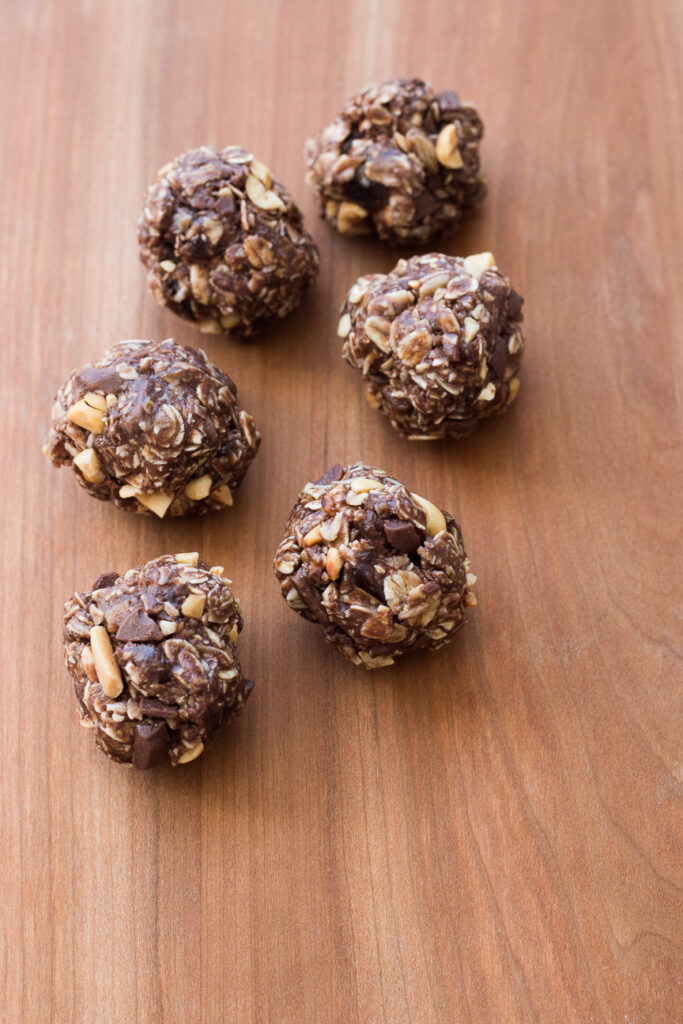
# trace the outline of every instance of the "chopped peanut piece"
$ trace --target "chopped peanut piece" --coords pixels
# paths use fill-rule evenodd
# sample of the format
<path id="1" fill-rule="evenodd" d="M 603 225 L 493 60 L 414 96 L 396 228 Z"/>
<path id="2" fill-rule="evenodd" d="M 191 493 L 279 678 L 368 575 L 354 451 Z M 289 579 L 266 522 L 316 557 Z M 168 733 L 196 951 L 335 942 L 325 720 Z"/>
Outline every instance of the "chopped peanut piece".
<path id="1" fill-rule="evenodd" d="M 365 477 L 356 477 L 351 480 L 350 487 L 351 490 L 356 493 L 363 493 L 378 489 L 382 489 L 383 485 L 380 481 Z"/>
<path id="2" fill-rule="evenodd" d="M 204 743 L 200 740 L 193 746 L 184 752 L 177 760 L 177 764 L 183 764 L 191 762 L 201 755 L 204 749 Z"/>
<path id="3" fill-rule="evenodd" d="M 106 398 L 102 395 L 91 392 L 84 395 L 84 401 L 93 408 L 98 409 L 104 412 L 107 410 L 107 405 Z"/>
<path id="4" fill-rule="evenodd" d="M 303 545 L 308 547 L 318 543 L 322 540 L 321 529 L 319 524 L 311 529 L 303 538 Z"/>
<path id="5" fill-rule="evenodd" d="M 168 620 L 157 619 L 157 623 L 163 635 L 168 636 L 174 634 L 177 628 L 177 624 Z"/>
<path id="6" fill-rule="evenodd" d="M 346 338 L 349 334 L 351 330 L 351 319 L 349 313 L 344 313 L 338 323 L 337 333 L 339 337 Z"/>
<path id="7" fill-rule="evenodd" d="M 479 323 L 474 318 L 467 316 L 464 320 L 464 339 L 467 344 L 472 341 L 479 331 Z"/>
<path id="8" fill-rule="evenodd" d="M 135 496 L 140 503 L 151 511 L 160 518 L 164 517 L 173 500 L 173 495 L 169 495 L 162 492 L 147 494 L 136 492 Z"/>
<path id="9" fill-rule="evenodd" d="M 335 580 L 339 577 L 343 564 L 339 549 L 332 547 L 328 550 L 325 568 L 330 580 Z"/>
<path id="10" fill-rule="evenodd" d="M 463 161 L 458 146 L 457 131 L 454 123 L 450 123 L 442 128 L 437 138 L 435 148 L 437 160 L 444 166 L 450 169 L 457 169 L 463 166 Z"/>
<path id="11" fill-rule="evenodd" d="M 206 602 L 206 595 L 202 594 L 197 594 L 191 593 L 183 602 L 181 608 L 181 612 L 185 617 L 198 619 L 202 617 Z"/>
<path id="12" fill-rule="evenodd" d="M 426 516 L 426 527 L 429 534 L 434 536 L 446 529 L 446 522 L 443 513 L 431 502 L 417 494 L 411 492 L 411 496 L 424 511 Z"/>
<path id="13" fill-rule="evenodd" d="M 220 316 L 220 322 L 224 330 L 229 330 L 239 325 L 241 321 L 240 315 L 234 312 Z"/>
<path id="14" fill-rule="evenodd" d="M 368 211 L 359 205 L 353 202 L 343 201 L 339 207 L 337 215 L 337 226 L 340 233 L 344 234 L 353 233 L 357 228 L 368 216 Z"/>
<path id="15" fill-rule="evenodd" d="M 81 653 L 81 664 L 90 682 L 95 682 L 97 679 L 97 675 L 92 650 L 89 645 L 85 645 Z"/>
<path id="16" fill-rule="evenodd" d="M 109 635 L 104 626 L 96 625 L 90 631 L 90 643 L 98 680 L 106 696 L 113 699 L 119 696 L 123 689 L 123 682 L 119 666 L 116 660 Z"/>
<path id="17" fill-rule="evenodd" d="M 75 456 L 73 460 L 74 465 L 79 469 L 83 476 L 88 482 L 95 483 L 101 483 L 104 479 L 104 475 L 101 471 L 100 462 L 98 455 L 93 448 L 86 448 Z"/>
<path id="18" fill-rule="evenodd" d="M 189 481 L 184 490 L 185 495 L 191 500 L 196 501 L 202 500 L 208 496 L 211 490 L 212 480 L 210 474 L 206 474 Z"/>
<path id="19" fill-rule="evenodd" d="M 211 493 L 211 497 L 222 504 L 229 507 L 233 505 L 233 499 L 231 490 L 227 484 L 221 484 L 220 486 L 214 489 Z"/>
<path id="20" fill-rule="evenodd" d="M 479 279 L 486 270 L 495 267 L 495 259 L 492 253 L 488 252 L 474 254 L 469 256 L 464 259 L 464 269 L 475 278 Z"/>
<path id="21" fill-rule="evenodd" d="M 198 552 L 181 552 L 174 555 L 176 561 L 181 564 L 184 564 L 196 567 L 198 563 Z"/>
<path id="22" fill-rule="evenodd" d="M 80 400 L 70 407 L 66 414 L 67 418 L 76 425 L 94 434 L 101 434 L 104 429 L 104 418 L 102 410 L 93 408 L 85 400 Z"/>

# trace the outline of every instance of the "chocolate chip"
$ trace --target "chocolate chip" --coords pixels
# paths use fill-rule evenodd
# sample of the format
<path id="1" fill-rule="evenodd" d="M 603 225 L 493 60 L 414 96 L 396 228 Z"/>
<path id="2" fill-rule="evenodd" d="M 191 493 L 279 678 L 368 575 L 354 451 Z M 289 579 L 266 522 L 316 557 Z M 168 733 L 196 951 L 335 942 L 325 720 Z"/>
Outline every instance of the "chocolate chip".
<path id="1" fill-rule="evenodd" d="M 439 209 L 440 205 L 439 201 L 432 195 L 428 192 L 422 192 L 414 202 L 415 215 L 420 219 L 425 219 L 429 217 Z"/>
<path id="2" fill-rule="evenodd" d="M 179 708 L 175 705 L 170 705 L 153 698 L 146 698 L 139 701 L 139 706 L 141 711 L 144 716 L 153 718 L 172 719 L 178 719 Z"/>
<path id="3" fill-rule="evenodd" d="M 168 751 L 170 744 L 170 736 L 165 723 L 161 722 L 152 723 L 142 722 L 137 725 L 134 733 L 132 751 L 132 763 L 137 769 L 145 770 L 159 765 L 167 761 Z"/>
<path id="4" fill-rule="evenodd" d="M 382 530 L 382 522 L 376 511 L 372 508 L 367 508 L 360 526 L 360 532 L 362 537 L 375 547 L 381 547 L 383 539 Z"/>
<path id="5" fill-rule="evenodd" d="M 125 383 L 116 370 L 110 367 L 99 368 L 86 366 L 79 370 L 77 374 L 77 381 L 90 391 L 102 390 L 106 394 L 110 393 L 115 394 L 122 390 Z"/>
<path id="6" fill-rule="evenodd" d="M 112 572 L 100 574 L 94 582 L 92 589 L 93 591 L 112 586 L 119 578 L 119 574 L 112 571 Z"/>
<path id="7" fill-rule="evenodd" d="M 335 464 L 317 480 L 315 482 L 316 485 L 322 485 L 334 482 L 340 479 L 343 474 L 343 467 L 339 464 Z"/>
<path id="8" fill-rule="evenodd" d="M 216 208 L 222 216 L 226 216 L 232 213 L 235 208 L 235 203 L 232 195 L 224 195 L 219 197 L 216 203 Z"/>
<path id="9" fill-rule="evenodd" d="M 145 691 L 149 692 L 149 688 L 158 684 L 168 674 L 169 666 L 161 645 L 130 642 L 126 642 L 124 646 L 118 648 L 116 652 L 119 663 L 129 679 L 129 683 L 133 684 L 132 689 L 140 680 L 144 686 Z"/>
<path id="10" fill-rule="evenodd" d="M 140 642 L 160 641 L 163 635 L 156 622 L 140 608 L 129 613 L 121 622 L 116 635 L 117 640 L 123 642 L 129 641 Z"/>
<path id="11" fill-rule="evenodd" d="M 372 595 L 382 602 L 384 601 L 384 588 L 382 580 L 378 577 L 373 565 L 368 562 L 361 562 L 357 565 L 352 567 L 347 565 L 345 572 L 345 579 L 360 589 Z"/>
<path id="12" fill-rule="evenodd" d="M 346 197 L 369 211 L 380 209 L 386 205 L 390 193 L 388 188 L 376 182 L 370 181 L 362 174 L 355 176 L 346 186 L 345 191 Z"/>
<path id="13" fill-rule="evenodd" d="M 393 519 L 384 522 L 384 532 L 386 539 L 391 546 L 400 552 L 411 555 L 416 552 L 422 541 L 413 523 L 404 521 L 397 519 Z"/>
<path id="14" fill-rule="evenodd" d="M 524 300 L 522 296 L 517 293 L 514 289 L 510 289 L 510 291 L 507 303 L 507 314 L 510 319 L 517 320 L 520 316 Z"/>
<path id="15" fill-rule="evenodd" d="M 301 569 L 296 573 L 290 577 L 292 582 L 309 613 L 310 618 L 317 622 L 323 623 L 327 623 L 327 614 L 322 605 L 321 593 L 316 584 L 316 580 L 309 575 L 308 571 Z"/>
<path id="16" fill-rule="evenodd" d="M 455 91 L 447 90 L 436 94 L 436 98 L 440 108 L 442 115 L 454 114 L 458 109 L 460 105 L 459 96 Z"/>
<path id="17" fill-rule="evenodd" d="M 503 380 L 507 362 L 507 346 L 505 338 L 499 337 L 495 340 L 493 348 L 488 360 L 490 366 L 494 374 L 499 380 Z"/>

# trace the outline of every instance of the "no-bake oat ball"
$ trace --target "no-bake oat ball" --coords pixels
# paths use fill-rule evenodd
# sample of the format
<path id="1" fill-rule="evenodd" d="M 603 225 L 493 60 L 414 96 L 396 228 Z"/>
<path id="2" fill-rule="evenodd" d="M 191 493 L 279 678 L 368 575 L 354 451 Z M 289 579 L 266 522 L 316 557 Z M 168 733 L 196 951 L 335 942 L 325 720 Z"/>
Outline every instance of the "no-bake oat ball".
<path id="1" fill-rule="evenodd" d="M 484 127 L 474 107 L 461 103 L 453 91 L 434 93 L 429 84 L 418 79 L 397 79 L 369 87 L 352 98 L 337 117 L 306 145 L 307 179 L 318 194 L 322 215 L 343 234 L 352 235 L 373 233 L 393 244 L 423 244 L 443 232 L 454 228 L 461 218 L 481 202 L 487 189 L 480 171 L 479 146 Z"/>
<path id="2" fill-rule="evenodd" d="M 462 625 L 465 608 L 477 603 L 471 590 L 476 578 L 471 574 L 460 531 L 453 517 L 380 470 L 358 463 L 345 468 L 337 464 L 315 483 L 306 484 L 291 512 L 286 535 L 276 553 L 274 565 L 283 596 L 291 608 L 303 617 L 325 627 L 325 638 L 355 664 L 371 669 L 391 665 L 397 656 L 415 650 L 442 647 Z"/>
<path id="3" fill-rule="evenodd" d="M 246 337 L 270 320 L 284 317 L 298 305 L 303 291 L 316 280 L 319 263 L 317 247 L 304 227 L 301 213 L 288 191 L 274 178 L 267 167 L 240 147 L 231 146 L 221 150 L 205 146 L 182 154 L 163 167 L 150 187 L 138 227 L 141 259 L 148 269 L 148 284 L 157 302 L 182 317 L 197 323 L 200 330 L 209 333 L 232 332 Z"/>
<path id="4" fill-rule="evenodd" d="M 400 260 L 391 273 L 364 275 L 353 285 L 342 308 L 337 334 L 344 339 L 343 355 L 349 364 L 362 372 L 368 403 L 386 414 L 397 431 L 415 441 L 450 437 L 461 438 L 471 433 L 482 419 L 504 412 L 517 396 L 524 339 L 521 297 L 498 268 L 491 253 L 482 253 L 463 258 L 432 254 Z"/>
<path id="5" fill-rule="evenodd" d="M 169 339 L 163 342 L 123 341 L 111 347 L 100 360 L 72 373 L 57 395 L 52 414 L 52 427 L 44 450 L 56 467 L 71 465 L 81 486 L 97 499 L 108 500 L 123 509 L 140 513 L 151 512 L 160 517 L 199 514 L 232 506 L 234 493 L 257 451 L 261 438 L 250 415 L 238 407 L 237 390 L 231 378 L 209 362 L 202 351 L 184 347 Z"/>
<path id="6" fill-rule="evenodd" d="M 77 593 L 65 604 L 64 637 L 66 666 L 74 682 L 81 724 L 94 731 L 96 744 L 111 759 L 145 769 L 164 764 L 180 765 L 196 759 L 221 725 L 234 719 L 241 711 L 253 685 L 242 674 L 235 644 L 243 625 L 239 602 L 234 596 L 220 566 L 210 567 L 194 553 L 162 556 L 120 576 L 115 572 L 100 575 L 89 593 Z"/>

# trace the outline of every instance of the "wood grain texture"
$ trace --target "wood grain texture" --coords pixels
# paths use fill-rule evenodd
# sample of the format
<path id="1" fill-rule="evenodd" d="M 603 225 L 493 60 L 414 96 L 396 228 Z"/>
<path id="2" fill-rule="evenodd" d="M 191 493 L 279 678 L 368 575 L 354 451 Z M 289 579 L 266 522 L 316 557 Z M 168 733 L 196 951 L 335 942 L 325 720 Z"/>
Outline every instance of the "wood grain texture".
<path id="1" fill-rule="evenodd" d="M 682 7 L 676 0 L 481 0 L 351 0 L 335 3 L 197 0 L 4 0 L 0 6 L 0 237 L 3 538 L 1 732 L 3 869 L 0 1018 L 10 1024 L 201 1024 L 564 1022 L 675 1024 L 681 1007 L 681 689 L 676 658 L 680 429 L 675 396 L 681 370 Z M 397 74 L 418 74 L 477 102 L 487 127 L 483 156 L 491 190 L 483 212 L 442 248 L 457 255 L 491 248 L 526 300 L 528 346 L 519 403 L 462 444 L 410 445 L 365 404 L 356 374 L 341 362 L 334 328 L 339 302 L 358 273 L 390 268 L 396 256 L 374 242 L 342 240 L 320 223 L 303 177 L 302 144 L 359 86 Z M 62 602 L 102 570 L 126 568 L 163 552 L 196 548 L 229 568 L 246 612 L 241 658 L 257 686 L 244 716 L 196 764 L 146 776 L 108 764 L 79 727 L 60 644 Z M 457 515 L 479 583 L 468 627 L 450 649 L 370 675 L 354 669 L 323 644 L 318 630 L 286 611 L 270 563 L 297 486 L 332 463 L 361 457 L 392 472 Z M 265 439 L 233 511 L 195 523 L 137 520 L 91 500 L 41 456 L 53 393 L 69 371 L 120 338 L 170 336 L 205 349 L 235 380 Z M 169 156 L 204 142 L 243 144 L 256 152 L 294 192 L 321 247 L 321 282 L 296 314 L 249 346 L 207 338 L 156 307 L 146 292 L 134 230 L 145 187 Z"/>

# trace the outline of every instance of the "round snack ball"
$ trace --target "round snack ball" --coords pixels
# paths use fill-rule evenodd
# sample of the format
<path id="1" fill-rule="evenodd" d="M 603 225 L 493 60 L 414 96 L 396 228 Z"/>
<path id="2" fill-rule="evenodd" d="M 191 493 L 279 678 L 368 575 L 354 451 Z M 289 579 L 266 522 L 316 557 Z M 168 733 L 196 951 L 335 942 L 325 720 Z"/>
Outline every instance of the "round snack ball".
<path id="1" fill-rule="evenodd" d="M 481 202 L 487 189 L 480 173 L 479 146 L 484 127 L 474 107 L 461 104 L 453 91 L 434 93 L 429 84 L 418 79 L 397 79 L 369 87 L 352 98 L 337 117 L 306 145 L 307 179 L 317 191 L 323 216 L 344 235 L 375 233 L 392 244 L 423 243 L 456 226 L 461 217 Z"/>
<path id="2" fill-rule="evenodd" d="M 114 572 L 98 576 L 91 593 L 77 593 L 65 604 L 64 635 L 66 666 L 73 679 L 82 725 L 94 730 L 96 744 L 110 758 L 144 770 L 161 764 L 183 764 L 196 759 L 219 728 L 239 715 L 254 684 L 243 677 L 236 651 L 237 637 L 243 626 L 239 601 L 235 598 L 220 566 L 210 567 L 194 553 L 161 556 L 120 576 Z"/>
<path id="3" fill-rule="evenodd" d="M 233 505 L 232 491 L 239 485 L 260 444 L 260 436 L 250 415 L 238 407 L 236 386 L 230 378 L 207 360 L 205 352 L 178 345 L 170 338 L 164 342 L 124 341 L 112 346 L 99 361 L 72 373 L 57 395 L 52 415 L 53 422 L 44 451 L 56 467 L 71 465 L 80 484 L 95 497 L 130 511 L 155 513 L 158 517 L 205 513 Z"/>
<path id="4" fill-rule="evenodd" d="M 390 665 L 397 656 L 415 649 L 442 647 L 463 624 L 464 609 L 477 603 L 471 589 L 476 579 L 470 572 L 459 528 L 454 518 L 380 470 L 358 463 L 345 468 L 337 464 L 315 483 L 306 484 L 292 510 L 285 535 L 273 563 L 283 595 L 290 607 L 308 620 L 325 626 L 325 638 L 356 664 L 370 669 Z"/>
<path id="5" fill-rule="evenodd" d="M 428 440 L 449 436 L 460 438 L 470 434 L 482 419 L 504 412 L 517 396 L 524 337 L 521 309 L 524 300 L 512 289 L 509 279 L 497 269 L 491 252 L 463 258 L 432 254 L 401 260 L 389 274 L 373 274 L 359 278 L 349 292 L 341 312 L 337 333 L 344 339 L 343 357 L 363 374 L 367 401 L 387 415 L 395 429 L 412 440 Z"/>
<path id="6" fill-rule="evenodd" d="M 316 280 L 320 258 L 315 243 L 303 226 L 302 214 L 287 190 L 273 178 L 269 169 L 240 147 L 231 146 L 221 150 L 206 146 L 182 154 L 161 169 L 150 188 L 138 226 L 141 259 L 148 269 L 148 284 L 157 302 L 180 316 L 197 323 L 200 330 L 209 333 L 235 332 L 246 337 L 268 320 L 284 317 L 298 305 L 303 291 Z"/>

